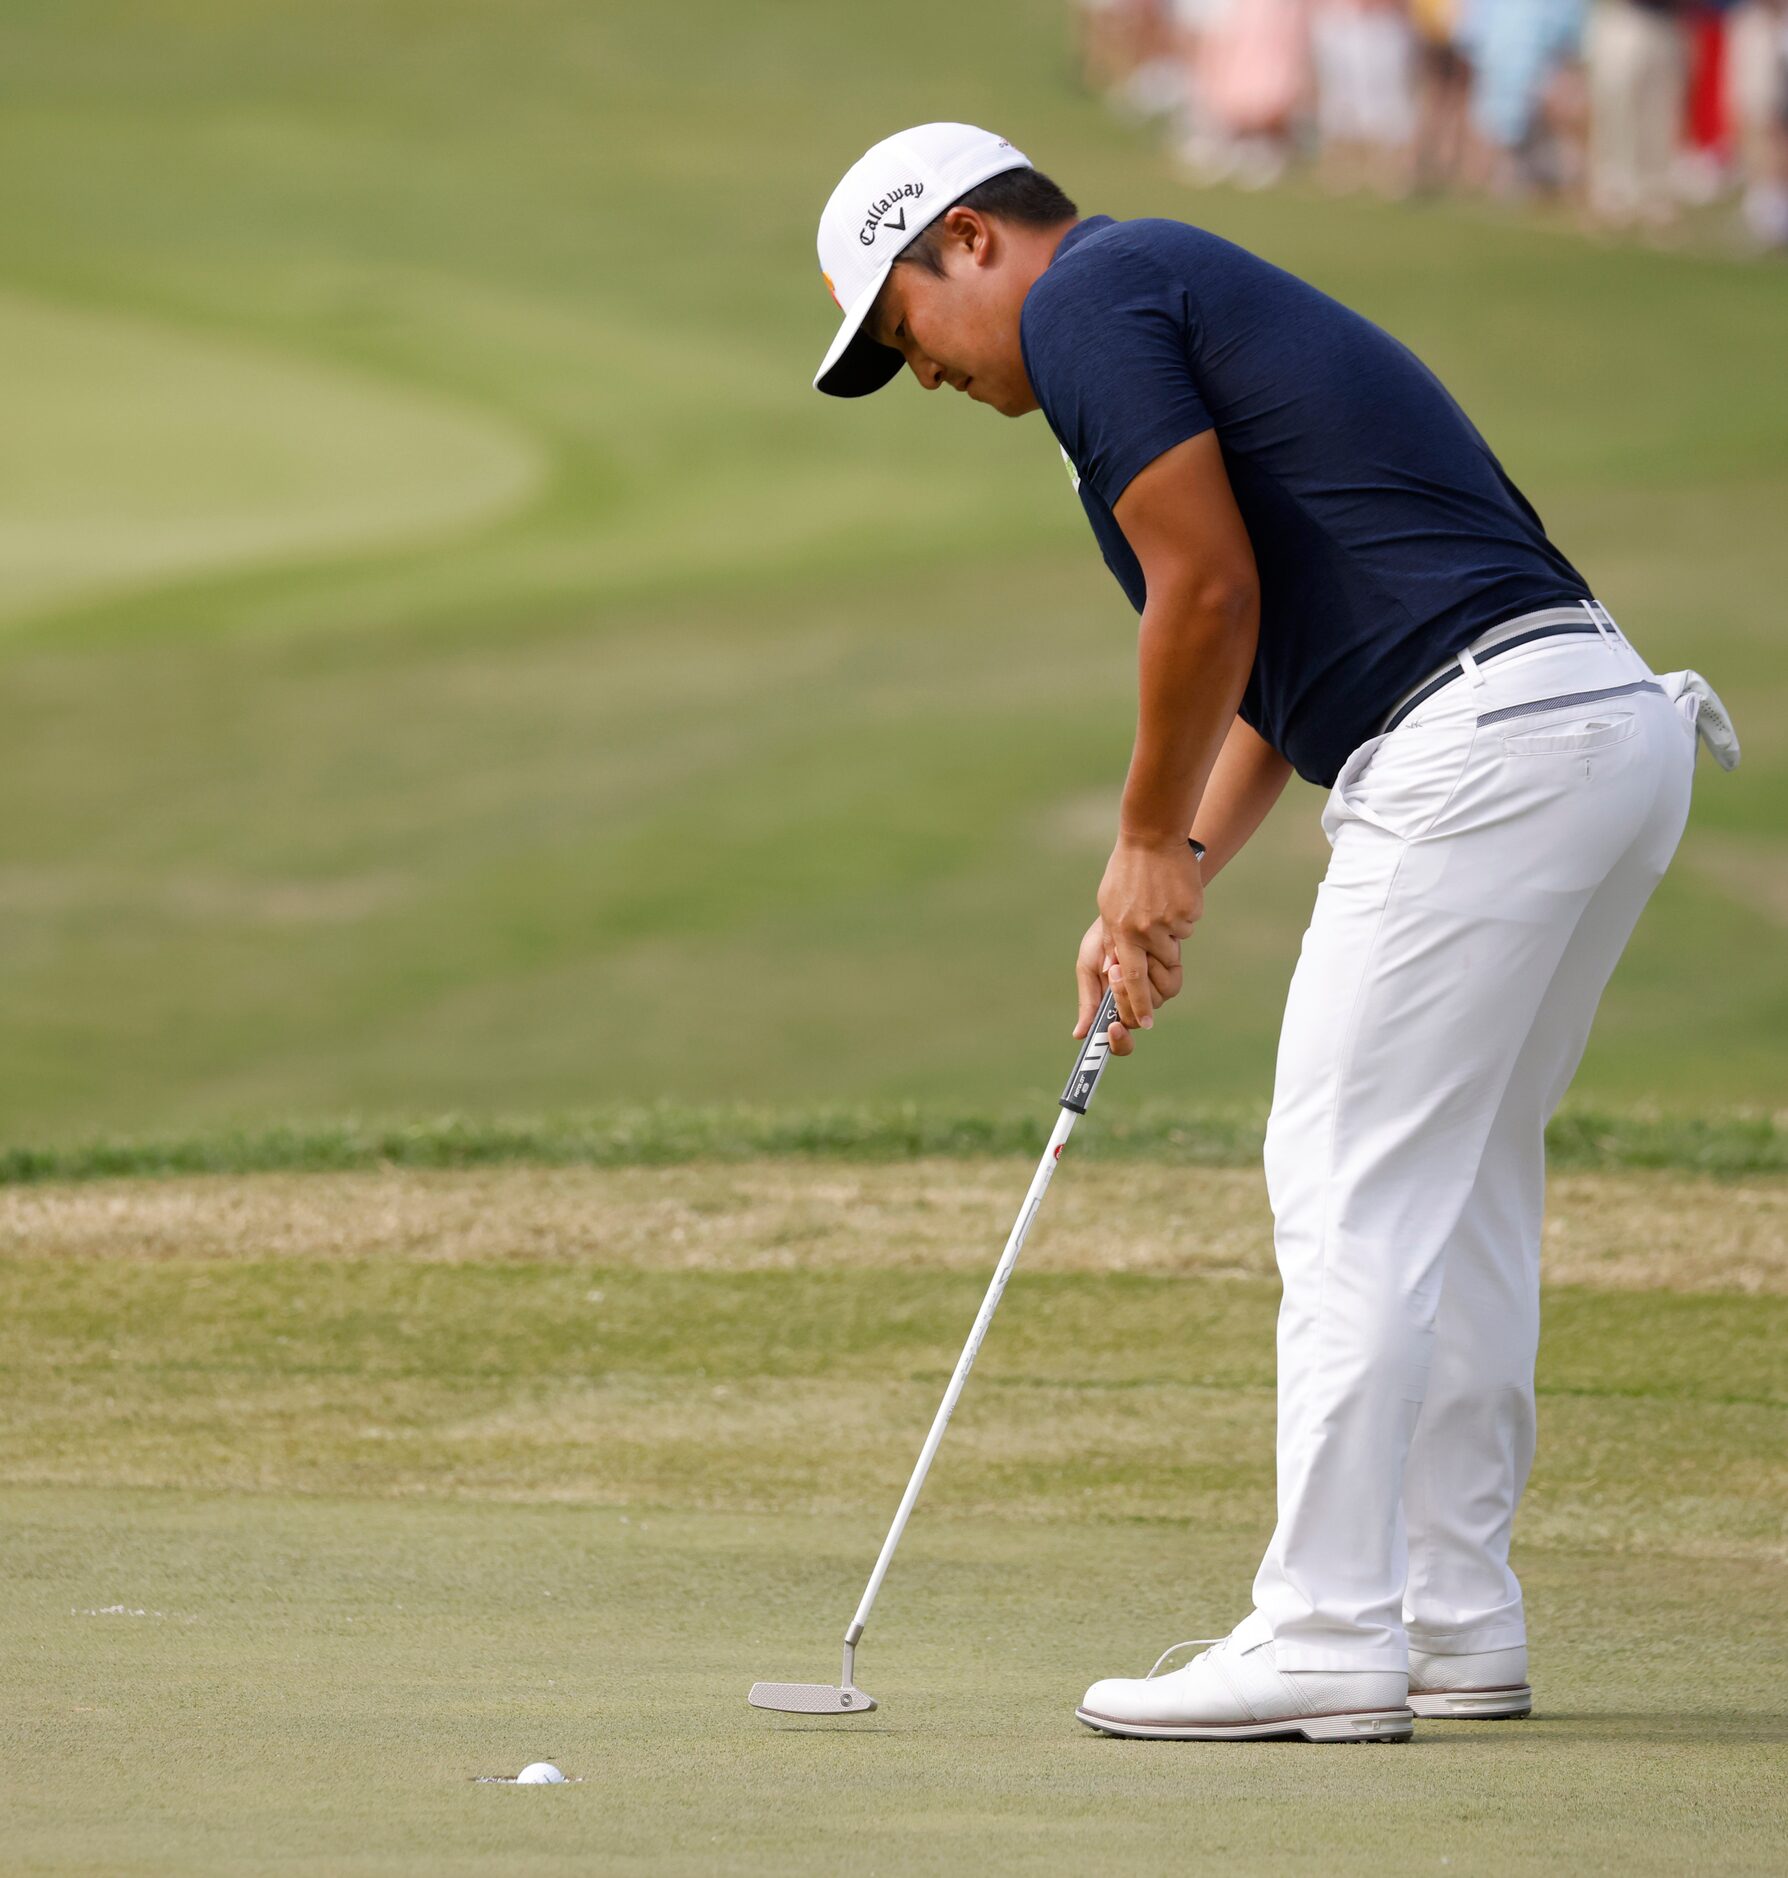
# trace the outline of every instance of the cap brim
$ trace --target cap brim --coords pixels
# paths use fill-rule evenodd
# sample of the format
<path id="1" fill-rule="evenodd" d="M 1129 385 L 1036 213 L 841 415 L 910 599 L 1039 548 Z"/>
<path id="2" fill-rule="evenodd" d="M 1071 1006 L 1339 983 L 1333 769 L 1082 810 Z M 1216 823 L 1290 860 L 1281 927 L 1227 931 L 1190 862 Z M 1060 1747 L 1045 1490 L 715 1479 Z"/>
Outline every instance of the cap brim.
<path id="1" fill-rule="evenodd" d="M 895 262 L 892 257 L 876 274 L 848 310 L 812 382 L 815 389 L 827 395 L 848 398 L 866 396 L 884 387 L 897 376 L 904 362 L 902 354 L 873 340 L 862 328 Z"/>

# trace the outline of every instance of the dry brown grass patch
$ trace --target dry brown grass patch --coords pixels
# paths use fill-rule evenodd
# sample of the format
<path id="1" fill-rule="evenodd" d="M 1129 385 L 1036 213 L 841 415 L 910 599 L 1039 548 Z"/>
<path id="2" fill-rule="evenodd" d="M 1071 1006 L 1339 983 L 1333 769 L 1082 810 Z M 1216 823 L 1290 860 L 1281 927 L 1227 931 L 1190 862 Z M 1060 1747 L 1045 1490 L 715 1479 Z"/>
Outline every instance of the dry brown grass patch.
<path id="1" fill-rule="evenodd" d="M 0 1247 L 42 1257 L 185 1259 L 394 1257 L 419 1261 L 558 1260 L 643 1269 L 739 1271 L 843 1268 L 977 1270 L 990 1266 L 1023 1190 L 1025 1170 L 1013 1162 L 944 1160 L 852 1168 L 795 1161 L 641 1169 L 530 1169 L 199 1177 L 0 1189 Z M 1605 1287 L 1788 1293 L 1788 1183 L 1761 1179 L 1734 1184 L 1670 1173 L 1568 1174 L 1552 1182 L 1545 1269 L 1549 1282 Z M 1271 1277 L 1270 1220 L 1258 1172 L 1081 1162 L 1058 1179 L 1025 1259 L 1033 1270 Z"/>

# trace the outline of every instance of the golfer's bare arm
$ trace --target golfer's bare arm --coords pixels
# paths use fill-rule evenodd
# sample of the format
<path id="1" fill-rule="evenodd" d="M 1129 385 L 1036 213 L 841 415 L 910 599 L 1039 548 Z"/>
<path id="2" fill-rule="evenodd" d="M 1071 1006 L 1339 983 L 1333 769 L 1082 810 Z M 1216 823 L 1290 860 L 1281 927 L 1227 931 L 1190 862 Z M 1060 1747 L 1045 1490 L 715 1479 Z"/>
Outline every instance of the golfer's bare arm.
<path id="1" fill-rule="evenodd" d="M 1279 798 L 1292 774 L 1292 765 L 1238 716 L 1233 722 L 1205 788 L 1193 832 L 1206 848 L 1201 870 L 1206 885 L 1237 854 L 1257 830 Z"/>
<path id="2" fill-rule="evenodd" d="M 1202 912 L 1203 884 L 1240 850 L 1282 791 L 1290 767 L 1235 715 L 1254 660 L 1259 628 L 1259 589 L 1252 546 L 1229 485 L 1216 435 L 1209 432 L 1165 452 L 1135 477 L 1115 504 L 1115 515 L 1143 570 L 1148 594 L 1139 631 L 1139 721 L 1120 814 L 1119 836 L 1099 891 L 1099 913 L 1077 955 L 1078 1010 L 1075 1035 L 1086 1035 L 1107 981 L 1117 990 L 1119 1020 L 1110 1027 L 1111 1048 L 1122 1056 L 1131 1050 L 1130 1026 L 1149 1023 L 1152 1006 L 1176 995 L 1183 981 L 1181 943 Z M 1185 841 L 1190 831 L 1208 848 L 1203 868 L 1193 865 Z"/>
<path id="3" fill-rule="evenodd" d="M 1235 715 L 1255 656 L 1259 622 L 1259 583 L 1252 547 L 1228 482 L 1216 434 L 1210 431 L 1163 454 L 1131 481 L 1114 512 L 1143 569 L 1148 595 L 1140 632 L 1138 733 L 1119 823 L 1124 836 L 1175 842 L 1194 830 L 1207 849 L 1202 875 L 1207 882 L 1241 849 L 1276 801 L 1291 773 L 1289 764 Z"/>

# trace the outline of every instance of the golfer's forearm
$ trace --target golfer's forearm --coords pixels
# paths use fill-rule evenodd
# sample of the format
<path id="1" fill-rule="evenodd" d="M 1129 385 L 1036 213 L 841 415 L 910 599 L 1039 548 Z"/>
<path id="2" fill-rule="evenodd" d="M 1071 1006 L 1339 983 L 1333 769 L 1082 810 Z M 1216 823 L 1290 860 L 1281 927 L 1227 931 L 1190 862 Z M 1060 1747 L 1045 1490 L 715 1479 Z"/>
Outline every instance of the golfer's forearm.
<path id="1" fill-rule="evenodd" d="M 1125 840 L 1165 846 L 1184 842 L 1228 735 L 1253 662 L 1258 631 L 1258 597 L 1249 585 L 1226 584 L 1187 591 L 1168 589 L 1151 596 L 1140 627 L 1138 728 L 1120 814 L 1120 834 Z"/>
<path id="2" fill-rule="evenodd" d="M 1192 831 L 1206 849 L 1200 874 L 1207 885 L 1242 849 L 1277 802 L 1292 774 L 1292 765 L 1238 717 L 1232 724 L 1203 793 Z"/>

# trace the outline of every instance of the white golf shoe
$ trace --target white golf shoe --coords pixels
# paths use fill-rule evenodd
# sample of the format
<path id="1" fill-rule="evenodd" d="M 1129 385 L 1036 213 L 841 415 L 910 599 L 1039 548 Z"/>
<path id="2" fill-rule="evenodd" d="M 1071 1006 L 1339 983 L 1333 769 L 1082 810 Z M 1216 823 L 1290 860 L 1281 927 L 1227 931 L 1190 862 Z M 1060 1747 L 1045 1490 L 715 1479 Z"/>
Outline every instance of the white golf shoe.
<path id="1" fill-rule="evenodd" d="M 1530 1715 L 1534 1701 L 1528 1677 L 1525 1645 L 1472 1654 L 1440 1655 L 1410 1647 L 1409 1706 L 1417 1717 L 1441 1719 L 1520 1719 Z"/>
<path id="2" fill-rule="evenodd" d="M 1183 1668 L 1161 1675 L 1162 1664 L 1179 1651 L 1197 1644 L 1180 1644 L 1165 1652 L 1147 1677 L 1106 1679 L 1089 1687 L 1076 1718 L 1095 1731 L 1126 1737 L 1213 1740 L 1300 1738 L 1312 1742 L 1361 1741 L 1399 1742 L 1409 1740 L 1415 1718 L 1406 1700 L 1407 1679 L 1402 1671 L 1282 1672 L 1274 1665 L 1271 1638 L 1256 1619 L 1223 1640 L 1198 1640 L 1209 1646 Z"/>

